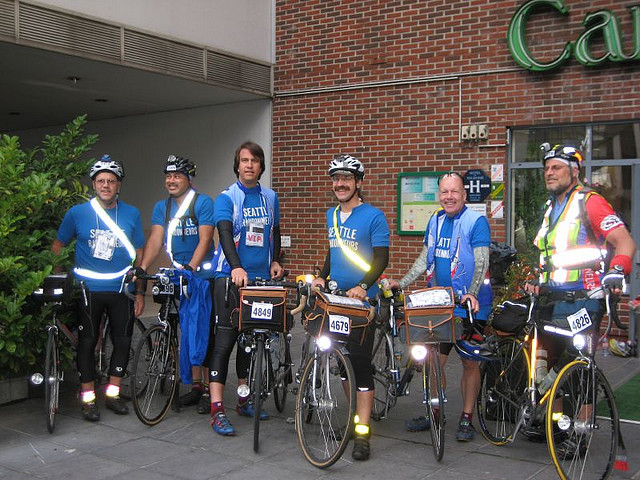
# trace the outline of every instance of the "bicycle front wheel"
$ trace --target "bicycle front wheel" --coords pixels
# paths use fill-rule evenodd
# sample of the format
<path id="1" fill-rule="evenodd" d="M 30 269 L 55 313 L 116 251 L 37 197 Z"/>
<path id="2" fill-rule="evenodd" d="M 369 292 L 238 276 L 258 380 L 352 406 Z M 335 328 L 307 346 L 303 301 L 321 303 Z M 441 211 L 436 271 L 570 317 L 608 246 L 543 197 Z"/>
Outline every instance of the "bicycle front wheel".
<path id="1" fill-rule="evenodd" d="M 530 368 L 529 355 L 523 345 L 512 337 L 507 337 L 499 341 L 497 348 L 497 359 L 493 361 L 483 362 L 481 366 L 481 386 L 477 401 L 477 412 L 481 432 L 487 441 L 498 446 L 503 445 L 512 439 L 519 415 L 521 400 L 527 389 Z"/>
<path id="2" fill-rule="evenodd" d="M 177 358 L 175 345 L 171 342 L 169 330 L 159 324 L 147 329 L 136 348 L 131 373 L 131 398 L 135 413 L 144 424 L 152 426 L 158 424 L 165 416 L 176 392 L 177 382 Z"/>
<path id="3" fill-rule="evenodd" d="M 396 397 L 395 393 L 396 387 L 396 379 L 391 371 L 396 369 L 393 347 L 393 341 L 391 335 L 382 328 L 377 328 L 375 332 L 374 345 L 372 353 L 373 378 L 374 382 L 374 400 L 371 415 L 374 420 L 378 421 L 386 417 L 389 409 L 394 406 Z"/>
<path id="4" fill-rule="evenodd" d="M 551 389 L 547 409 L 546 427 L 548 448 L 560 479 L 605 479 L 610 475 L 615 461 L 619 431 L 619 418 L 612 390 L 604 375 L 594 364 L 590 366 L 586 361 L 576 360 L 565 366 L 556 379 Z"/>
<path id="5" fill-rule="evenodd" d="M 288 335 L 284 333 L 279 333 L 272 337 L 271 347 L 272 363 L 274 374 L 273 391 L 275 406 L 279 413 L 283 412 L 286 402 L 289 384 L 292 382 L 290 344 Z"/>
<path id="6" fill-rule="evenodd" d="M 262 408 L 262 401 L 263 383 L 266 379 L 264 370 L 267 366 L 267 362 L 265 358 L 265 347 L 264 338 L 258 334 L 256 349 L 254 352 L 252 369 L 253 377 L 250 385 L 253 397 L 254 417 L 254 427 L 253 450 L 257 453 L 259 449 L 259 435 L 260 419 Z"/>
<path id="7" fill-rule="evenodd" d="M 425 366 L 423 369 L 423 385 L 425 396 L 426 415 L 430 422 L 430 431 L 433 449 L 435 458 L 439 461 L 443 458 L 445 440 L 444 431 L 445 419 L 444 388 L 441 369 L 439 349 L 437 344 L 432 344 L 427 346 L 428 352 Z"/>
<path id="8" fill-rule="evenodd" d="M 295 422 L 298 440 L 307 461 L 319 468 L 327 468 L 339 459 L 347 447 L 353 427 L 356 400 L 355 385 L 355 375 L 350 361 L 340 350 L 333 348 L 327 351 L 316 353 L 309 358 L 303 372 L 297 397 Z"/>
<path id="9" fill-rule="evenodd" d="M 56 416 L 58 410 L 60 377 L 59 370 L 59 354 L 57 340 L 57 333 L 55 328 L 50 328 L 48 334 L 46 347 L 44 377 L 45 403 L 46 422 L 48 433 L 54 433 Z"/>

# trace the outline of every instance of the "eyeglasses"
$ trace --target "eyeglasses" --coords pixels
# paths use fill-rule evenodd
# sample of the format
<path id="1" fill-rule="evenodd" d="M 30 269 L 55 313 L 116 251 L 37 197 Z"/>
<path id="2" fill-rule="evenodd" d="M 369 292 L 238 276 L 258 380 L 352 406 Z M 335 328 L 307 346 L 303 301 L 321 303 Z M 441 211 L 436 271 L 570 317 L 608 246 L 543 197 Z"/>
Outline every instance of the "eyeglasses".
<path id="1" fill-rule="evenodd" d="M 100 185 L 104 185 L 106 184 L 110 185 L 114 185 L 117 181 L 118 180 L 110 178 L 108 179 L 101 179 L 95 180 L 96 184 Z"/>
<path id="2" fill-rule="evenodd" d="M 342 174 L 338 173 L 331 176 L 332 182 L 337 183 L 340 181 L 347 182 L 355 178 L 356 177 L 352 174 Z"/>
<path id="3" fill-rule="evenodd" d="M 451 171 L 441 175 L 438 179 L 437 184 L 439 185 L 441 181 L 445 178 L 450 177 L 459 178 L 462 182 L 464 185 L 464 179 L 459 173 L 452 171 Z"/>

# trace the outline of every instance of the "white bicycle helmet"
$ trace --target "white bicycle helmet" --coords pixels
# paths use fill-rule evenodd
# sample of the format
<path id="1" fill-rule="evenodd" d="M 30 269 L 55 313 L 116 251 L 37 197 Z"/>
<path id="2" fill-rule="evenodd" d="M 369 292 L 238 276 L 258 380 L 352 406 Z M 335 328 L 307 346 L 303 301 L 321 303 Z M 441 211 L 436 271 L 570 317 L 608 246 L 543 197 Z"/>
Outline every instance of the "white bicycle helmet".
<path id="1" fill-rule="evenodd" d="M 340 155 L 336 155 L 331 162 L 329 168 L 329 175 L 331 176 L 340 171 L 351 172 L 357 179 L 364 179 L 365 169 L 360 160 L 348 154 L 342 154 Z"/>
<path id="2" fill-rule="evenodd" d="M 93 164 L 90 169 L 89 176 L 93 180 L 96 175 L 101 172 L 105 171 L 110 172 L 117 176 L 120 181 L 124 178 L 124 171 L 122 163 L 118 161 L 111 159 L 110 155 L 104 154 L 101 159 Z"/>

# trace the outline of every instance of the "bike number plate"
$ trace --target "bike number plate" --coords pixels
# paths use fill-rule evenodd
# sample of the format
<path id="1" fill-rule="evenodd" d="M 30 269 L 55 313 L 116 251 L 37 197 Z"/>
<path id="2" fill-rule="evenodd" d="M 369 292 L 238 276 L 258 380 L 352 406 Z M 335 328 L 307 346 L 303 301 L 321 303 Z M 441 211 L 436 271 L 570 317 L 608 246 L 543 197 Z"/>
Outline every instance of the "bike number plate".
<path id="1" fill-rule="evenodd" d="M 351 334 L 350 333 L 350 322 L 348 317 L 340 315 L 329 315 L 329 332 L 347 335 Z"/>
<path id="2" fill-rule="evenodd" d="M 585 307 L 577 312 L 567 317 L 572 333 L 575 334 L 591 326 L 592 325 L 592 321 Z"/>
<path id="3" fill-rule="evenodd" d="M 159 294 L 164 295 L 173 295 L 175 286 L 172 282 L 167 284 L 159 284 Z"/>
<path id="4" fill-rule="evenodd" d="M 251 318 L 255 319 L 270 320 L 272 319 L 273 311 L 273 305 L 269 303 L 261 302 L 253 302 L 251 310 Z"/>

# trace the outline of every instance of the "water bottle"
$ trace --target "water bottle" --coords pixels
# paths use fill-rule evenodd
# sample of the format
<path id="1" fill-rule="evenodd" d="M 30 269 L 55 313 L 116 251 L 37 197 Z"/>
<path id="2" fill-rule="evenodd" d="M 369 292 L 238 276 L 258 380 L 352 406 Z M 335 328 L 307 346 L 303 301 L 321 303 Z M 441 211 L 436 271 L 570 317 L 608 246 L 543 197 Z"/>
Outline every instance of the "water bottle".
<path id="1" fill-rule="evenodd" d="M 536 373 L 535 378 L 538 383 L 542 381 L 542 379 L 546 376 L 548 372 L 547 357 L 547 352 L 545 348 L 541 346 L 539 346 L 536 351 Z"/>
<path id="2" fill-rule="evenodd" d="M 602 350 L 603 356 L 608 356 L 610 355 L 609 344 L 609 340 L 607 336 L 605 335 L 602 340 L 601 348 Z"/>
<path id="3" fill-rule="evenodd" d="M 381 287 L 383 295 L 386 298 L 391 298 L 393 297 L 393 293 L 390 287 L 388 278 L 387 278 L 385 274 L 380 277 L 381 281 Z"/>
<path id="4" fill-rule="evenodd" d="M 551 368 L 550 370 L 539 383 L 538 390 L 542 396 L 553 384 L 558 375 L 558 372 L 556 372 L 555 368 Z"/>

